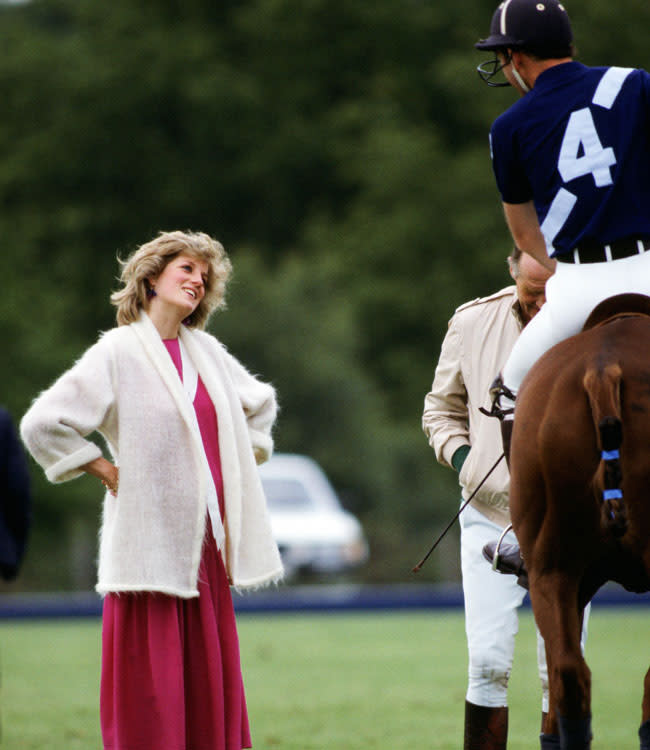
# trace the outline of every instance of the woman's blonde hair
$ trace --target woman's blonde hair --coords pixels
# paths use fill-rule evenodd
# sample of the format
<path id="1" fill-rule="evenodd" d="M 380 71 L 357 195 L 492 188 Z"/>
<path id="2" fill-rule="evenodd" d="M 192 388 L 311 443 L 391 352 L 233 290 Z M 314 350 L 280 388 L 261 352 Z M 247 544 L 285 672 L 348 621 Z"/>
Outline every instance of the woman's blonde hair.
<path id="1" fill-rule="evenodd" d="M 142 245 L 125 261 L 118 259 L 122 267 L 120 278 L 123 287 L 111 295 L 110 302 L 117 307 L 116 317 L 118 325 L 127 325 L 137 320 L 147 301 L 147 294 L 150 289 L 149 280 L 157 279 L 169 262 L 179 255 L 184 255 L 207 262 L 208 266 L 208 274 L 205 286 L 205 294 L 194 312 L 185 322 L 189 326 L 203 329 L 211 313 L 218 308 L 225 306 L 225 288 L 232 269 L 230 262 L 221 243 L 204 233 L 196 232 L 171 231 L 173 232 L 160 232 L 156 238 Z"/>

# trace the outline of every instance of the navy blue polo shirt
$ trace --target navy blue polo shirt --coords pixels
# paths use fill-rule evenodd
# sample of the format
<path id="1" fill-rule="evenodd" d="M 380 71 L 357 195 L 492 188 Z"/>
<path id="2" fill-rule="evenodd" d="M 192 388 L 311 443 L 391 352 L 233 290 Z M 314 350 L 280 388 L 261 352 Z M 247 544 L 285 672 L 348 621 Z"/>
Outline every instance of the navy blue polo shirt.
<path id="1" fill-rule="evenodd" d="M 642 70 L 623 68 L 591 68 L 574 61 L 550 67 L 538 77 L 532 90 L 495 120 L 490 135 L 493 167 L 503 202 L 515 204 L 534 202 L 550 256 L 561 255 L 586 242 L 606 244 L 625 237 L 650 237 L 650 75 Z"/>

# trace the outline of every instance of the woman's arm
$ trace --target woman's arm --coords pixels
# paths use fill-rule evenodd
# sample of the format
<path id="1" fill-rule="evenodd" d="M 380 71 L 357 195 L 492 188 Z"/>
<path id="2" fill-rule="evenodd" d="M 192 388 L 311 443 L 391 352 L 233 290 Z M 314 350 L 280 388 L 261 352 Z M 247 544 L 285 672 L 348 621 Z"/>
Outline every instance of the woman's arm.
<path id="1" fill-rule="evenodd" d="M 273 451 L 272 430 L 278 411 L 275 390 L 271 385 L 263 382 L 248 372 L 244 366 L 232 355 L 227 354 L 234 383 L 247 421 L 248 431 L 256 461 L 259 465 L 269 459 Z"/>
<path id="2" fill-rule="evenodd" d="M 102 457 L 102 449 L 87 437 L 104 424 L 115 398 L 111 368 L 111 353 L 108 345 L 103 338 L 99 343 L 90 348 L 77 363 L 48 389 L 38 397 L 21 421 L 20 430 L 23 441 L 34 458 L 43 468 L 48 479 L 53 482 L 63 482 L 81 475 L 84 471 L 82 467 Z"/>
<path id="3" fill-rule="evenodd" d="M 116 496 L 119 483 L 119 468 L 103 457 L 100 457 L 81 466 L 80 469 L 93 476 L 97 477 L 113 496 Z"/>

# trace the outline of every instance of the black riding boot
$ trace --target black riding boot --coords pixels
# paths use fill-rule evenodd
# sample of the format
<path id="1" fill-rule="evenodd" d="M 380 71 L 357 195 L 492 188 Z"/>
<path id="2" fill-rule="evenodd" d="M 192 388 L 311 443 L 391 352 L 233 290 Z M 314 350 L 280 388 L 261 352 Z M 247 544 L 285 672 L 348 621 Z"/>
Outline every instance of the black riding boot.
<path id="1" fill-rule="evenodd" d="M 494 558 L 497 552 L 498 541 L 493 541 L 484 545 L 482 552 L 485 559 L 499 572 L 503 574 L 515 575 L 517 578 L 517 583 L 524 589 L 529 589 L 528 573 L 518 545 L 502 543 L 500 546 L 496 565 L 494 565 Z"/>
<path id="2" fill-rule="evenodd" d="M 508 708 L 504 706 L 495 708 L 479 706 L 466 701 L 465 710 L 464 750 L 506 750 L 508 725 Z"/>

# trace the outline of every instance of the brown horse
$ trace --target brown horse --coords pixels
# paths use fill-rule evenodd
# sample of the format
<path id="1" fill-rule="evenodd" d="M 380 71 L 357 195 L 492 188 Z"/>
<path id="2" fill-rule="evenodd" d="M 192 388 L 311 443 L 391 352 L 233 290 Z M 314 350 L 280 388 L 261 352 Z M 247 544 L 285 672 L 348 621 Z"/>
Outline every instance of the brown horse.
<path id="1" fill-rule="evenodd" d="M 541 738 L 542 749 L 587 750 L 591 745 L 590 672 L 581 653 L 580 640 L 583 610 L 600 586 L 611 579 L 634 592 L 650 591 L 650 298 L 639 295 L 622 295 L 606 301 L 593 312 L 583 332 L 554 346 L 532 368 L 518 393 L 512 439 L 510 505 L 513 524 L 528 570 L 531 600 L 535 618 L 546 645 L 549 674 L 550 707 Z M 650 750 L 650 669 L 645 677 L 640 735 L 642 750 Z"/>

